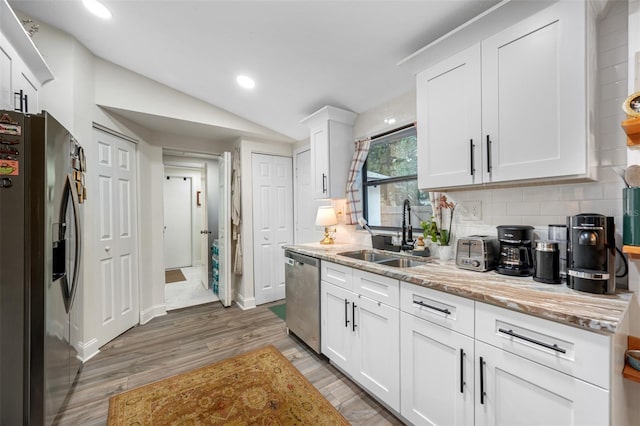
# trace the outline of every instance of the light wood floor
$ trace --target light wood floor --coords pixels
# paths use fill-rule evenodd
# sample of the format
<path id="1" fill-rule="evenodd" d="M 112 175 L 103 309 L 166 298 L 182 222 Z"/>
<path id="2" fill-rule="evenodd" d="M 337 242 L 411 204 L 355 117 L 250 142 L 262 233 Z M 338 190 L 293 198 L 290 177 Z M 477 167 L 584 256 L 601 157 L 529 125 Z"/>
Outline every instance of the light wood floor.
<path id="1" fill-rule="evenodd" d="M 244 311 L 235 305 L 225 309 L 218 302 L 174 311 L 128 331 L 103 347 L 100 353 L 86 363 L 78 376 L 75 389 L 58 419 L 60 425 L 93 425 L 106 424 L 109 397 L 123 391 L 199 367 L 269 344 L 273 345 L 284 354 L 331 403 L 354 425 L 396 425 L 402 423 L 330 364 L 325 358 L 317 355 L 295 337 L 287 335 L 285 323 L 267 308 L 280 302 Z"/>

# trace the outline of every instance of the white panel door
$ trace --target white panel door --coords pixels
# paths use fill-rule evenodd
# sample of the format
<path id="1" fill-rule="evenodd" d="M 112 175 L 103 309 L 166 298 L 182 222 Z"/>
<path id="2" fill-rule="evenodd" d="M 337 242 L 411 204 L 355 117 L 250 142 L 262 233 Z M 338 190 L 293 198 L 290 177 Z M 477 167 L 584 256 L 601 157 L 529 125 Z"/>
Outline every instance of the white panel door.
<path id="1" fill-rule="evenodd" d="M 133 143 L 94 128 L 94 140 L 97 145 L 97 162 L 95 166 L 97 177 L 96 197 L 98 214 L 94 217 L 95 227 L 98 231 L 97 248 L 99 265 L 100 309 L 99 346 L 104 344 L 139 323 L 139 301 L 137 236 L 137 208 L 136 147 Z"/>
<path id="2" fill-rule="evenodd" d="M 232 169 L 230 152 L 224 152 L 219 164 L 219 197 L 218 230 L 219 266 L 219 292 L 218 297 L 223 306 L 227 307 L 231 305 L 232 298 L 231 277 L 231 171 Z"/>
<path id="3" fill-rule="evenodd" d="M 165 269 L 172 269 L 192 266 L 192 235 L 193 231 L 192 226 L 192 180 L 188 177 L 165 176 L 164 185 L 164 259 Z"/>
<path id="4" fill-rule="evenodd" d="M 291 158 L 258 154 L 252 154 L 253 223 L 254 287 L 256 304 L 261 304 L 285 298 L 284 275 L 284 251 L 281 246 L 293 243 L 293 218 L 292 171 Z"/>

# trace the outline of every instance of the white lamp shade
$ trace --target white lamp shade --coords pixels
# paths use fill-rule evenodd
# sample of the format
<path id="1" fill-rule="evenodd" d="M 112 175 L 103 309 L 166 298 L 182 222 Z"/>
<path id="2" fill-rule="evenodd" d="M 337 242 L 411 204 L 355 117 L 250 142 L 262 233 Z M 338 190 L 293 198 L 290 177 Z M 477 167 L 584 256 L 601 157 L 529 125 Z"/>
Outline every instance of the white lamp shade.
<path id="1" fill-rule="evenodd" d="M 315 222 L 316 226 L 330 226 L 335 225 L 338 223 L 335 211 L 332 206 L 320 206 L 318 209 L 316 218 Z"/>

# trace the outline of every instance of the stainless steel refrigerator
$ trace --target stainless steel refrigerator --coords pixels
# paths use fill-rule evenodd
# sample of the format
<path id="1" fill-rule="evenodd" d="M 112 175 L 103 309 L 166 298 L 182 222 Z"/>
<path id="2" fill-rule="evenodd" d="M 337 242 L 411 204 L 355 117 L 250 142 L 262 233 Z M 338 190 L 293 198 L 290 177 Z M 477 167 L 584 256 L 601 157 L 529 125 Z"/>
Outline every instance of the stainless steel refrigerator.
<path id="1" fill-rule="evenodd" d="M 81 286 L 81 260 L 82 204 L 86 196 L 84 184 L 85 162 L 83 149 L 67 130 L 48 113 L 27 115 L 11 111 L 0 111 L 0 425 L 33 425 L 50 424 L 54 422 L 81 365 L 77 352 L 79 325 L 74 312 L 77 304 L 74 300 Z"/>

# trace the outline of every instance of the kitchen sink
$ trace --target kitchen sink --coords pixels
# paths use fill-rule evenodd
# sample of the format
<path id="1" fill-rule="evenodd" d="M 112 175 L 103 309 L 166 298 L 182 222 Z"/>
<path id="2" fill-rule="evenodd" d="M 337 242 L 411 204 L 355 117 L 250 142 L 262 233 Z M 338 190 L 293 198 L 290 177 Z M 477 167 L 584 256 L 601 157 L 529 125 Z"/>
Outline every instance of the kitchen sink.
<path id="1" fill-rule="evenodd" d="M 368 250 L 361 250 L 357 251 L 337 253 L 338 255 L 360 260 L 377 263 L 396 259 L 397 257 L 393 255 L 384 254 Z"/>
<path id="2" fill-rule="evenodd" d="M 368 250 L 361 250 L 357 251 L 337 253 L 338 255 L 379 264 L 394 267 L 404 268 L 420 266 L 426 264 L 426 262 L 395 255 L 376 252 Z"/>
<path id="3" fill-rule="evenodd" d="M 394 267 L 406 268 L 419 266 L 426 265 L 426 262 L 405 258 L 395 258 L 389 260 L 378 262 L 379 264 Z"/>

